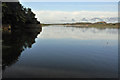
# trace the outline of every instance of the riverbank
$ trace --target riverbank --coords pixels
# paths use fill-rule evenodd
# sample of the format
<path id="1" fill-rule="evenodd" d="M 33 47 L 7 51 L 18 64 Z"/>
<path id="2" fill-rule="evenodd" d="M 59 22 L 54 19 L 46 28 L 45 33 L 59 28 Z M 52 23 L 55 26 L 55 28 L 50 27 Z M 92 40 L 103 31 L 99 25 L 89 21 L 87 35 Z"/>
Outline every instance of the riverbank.
<path id="1" fill-rule="evenodd" d="M 63 24 L 42 24 L 43 28 L 44 26 L 57 25 L 64 25 L 66 27 L 73 27 L 86 28 L 120 28 L 120 25 L 119 27 L 118 23 L 108 23 L 104 24 L 94 23 L 67 23 Z"/>

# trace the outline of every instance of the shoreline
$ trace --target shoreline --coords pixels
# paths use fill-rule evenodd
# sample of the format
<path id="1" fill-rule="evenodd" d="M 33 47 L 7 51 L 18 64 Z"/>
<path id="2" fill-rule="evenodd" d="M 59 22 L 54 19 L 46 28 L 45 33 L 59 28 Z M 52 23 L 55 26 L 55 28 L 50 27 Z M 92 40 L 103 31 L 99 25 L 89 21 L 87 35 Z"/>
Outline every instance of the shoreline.
<path id="1" fill-rule="evenodd" d="M 72 27 L 85 28 L 118 28 L 119 29 L 120 28 L 119 23 L 108 23 L 104 24 L 92 23 L 66 23 L 68 24 L 64 23 L 66 24 L 41 24 L 43 28 L 44 26 L 57 25 L 62 25 L 66 27 Z"/>

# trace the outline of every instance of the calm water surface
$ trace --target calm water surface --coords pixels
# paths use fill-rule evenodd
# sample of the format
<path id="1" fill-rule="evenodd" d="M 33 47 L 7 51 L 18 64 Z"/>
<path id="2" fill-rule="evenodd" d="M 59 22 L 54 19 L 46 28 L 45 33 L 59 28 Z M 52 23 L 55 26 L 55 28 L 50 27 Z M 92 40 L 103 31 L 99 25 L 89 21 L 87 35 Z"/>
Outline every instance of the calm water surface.
<path id="1" fill-rule="evenodd" d="M 3 77 L 6 78 L 47 78 L 45 77 L 51 78 L 55 77 L 60 78 L 65 78 L 63 77 L 70 78 L 117 78 L 118 70 L 118 30 L 116 29 L 105 29 L 85 28 L 76 28 L 72 27 L 56 26 L 47 26 L 43 28 L 41 33 L 37 35 L 37 37 L 34 42 L 30 47 L 24 47 L 24 50 L 20 52 L 17 59 L 10 65 L 6 67 L 3 71 Z"/>

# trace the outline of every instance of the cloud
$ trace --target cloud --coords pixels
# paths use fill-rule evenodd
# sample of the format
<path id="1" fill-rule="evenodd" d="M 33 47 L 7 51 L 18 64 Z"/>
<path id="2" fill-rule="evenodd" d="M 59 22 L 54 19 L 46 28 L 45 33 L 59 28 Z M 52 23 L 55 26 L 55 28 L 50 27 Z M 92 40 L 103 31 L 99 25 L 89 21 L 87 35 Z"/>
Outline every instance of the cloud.
<path id="1" fill-rule="evenodd" d="M 97 17 L 98 18 L 102 18 L 117 17 L 118 16 L 118 12 L 113 12 L 105 11 L 107 12 L 103 11 L 33 11 L 36 15 L 36 16 L 40 22 L 41 21 L 43 23 L 59 23 L 68 22 L 72 22 L 74 18 L 74 21 L 78 22 L 83 18 L 88 18 L 86 19 L 95 18 Z"/>

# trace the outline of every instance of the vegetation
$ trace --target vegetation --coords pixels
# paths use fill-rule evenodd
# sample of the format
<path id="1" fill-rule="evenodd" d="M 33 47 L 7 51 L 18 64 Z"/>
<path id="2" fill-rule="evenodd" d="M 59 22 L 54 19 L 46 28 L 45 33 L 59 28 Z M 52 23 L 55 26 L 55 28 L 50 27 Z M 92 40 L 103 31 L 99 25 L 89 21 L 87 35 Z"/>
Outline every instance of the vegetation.
<path id="1" fill-rule="evenodd" d="M 93 24 L 88 26 L 88 27 L 101 28 L 119 28 L 118 24 L 108 23 L 110 24 Z"/>
<path id="2" fill-rule="evenodd" d="M 89 27 L 93 28 L 91 27 L 96 28 L 120 28 L 118 23 L 107 23 L 101 24 L 97 22 L 98 23 L 69 23 L 55 24 L 42 24 L 42 26 L 56 25 L 62 25 L 66 27 L 74 27 L 87 28 L 91 28 Z"/>
<path id="3" fill-rule="evenodd" d="M 35 15 L 30 8 L 25 8 L 18 2 L 9 2 L 11 3 L 7 2 L 3 2 L 2 5 L 2 24 L 9 24 L 9 25 L 13 27 L 11 28 L 16 28 L 18 27 L 14 25 L 28 24 L 40 24 L 39 20 L 38 22 L 37 19 L 36 20 Z"/>
<path id="4" fill-rule="evenodd" d="M 31 48 L 33 43 L 35 43 L 35 39 L 37 36 L 42 30 L 42 28 L 39 21 L 37 21 L 36 17 L 35 19 L 35 15 L 30 8 L 25 8 L 18 2 L 6 2 L 2 3 L 2 30 L 0 27 L 0 31 L 2 31 L 2 40 L 0 40 L 0 44 L 2 44 L 2 54 L 3 52 L 2 59 L 3 57 L 2 62 L 2 68 L 5 69 L 5 67 L 9 66 L 17 61 L 22 51 L 24 51 L 25 48 Z"/>

